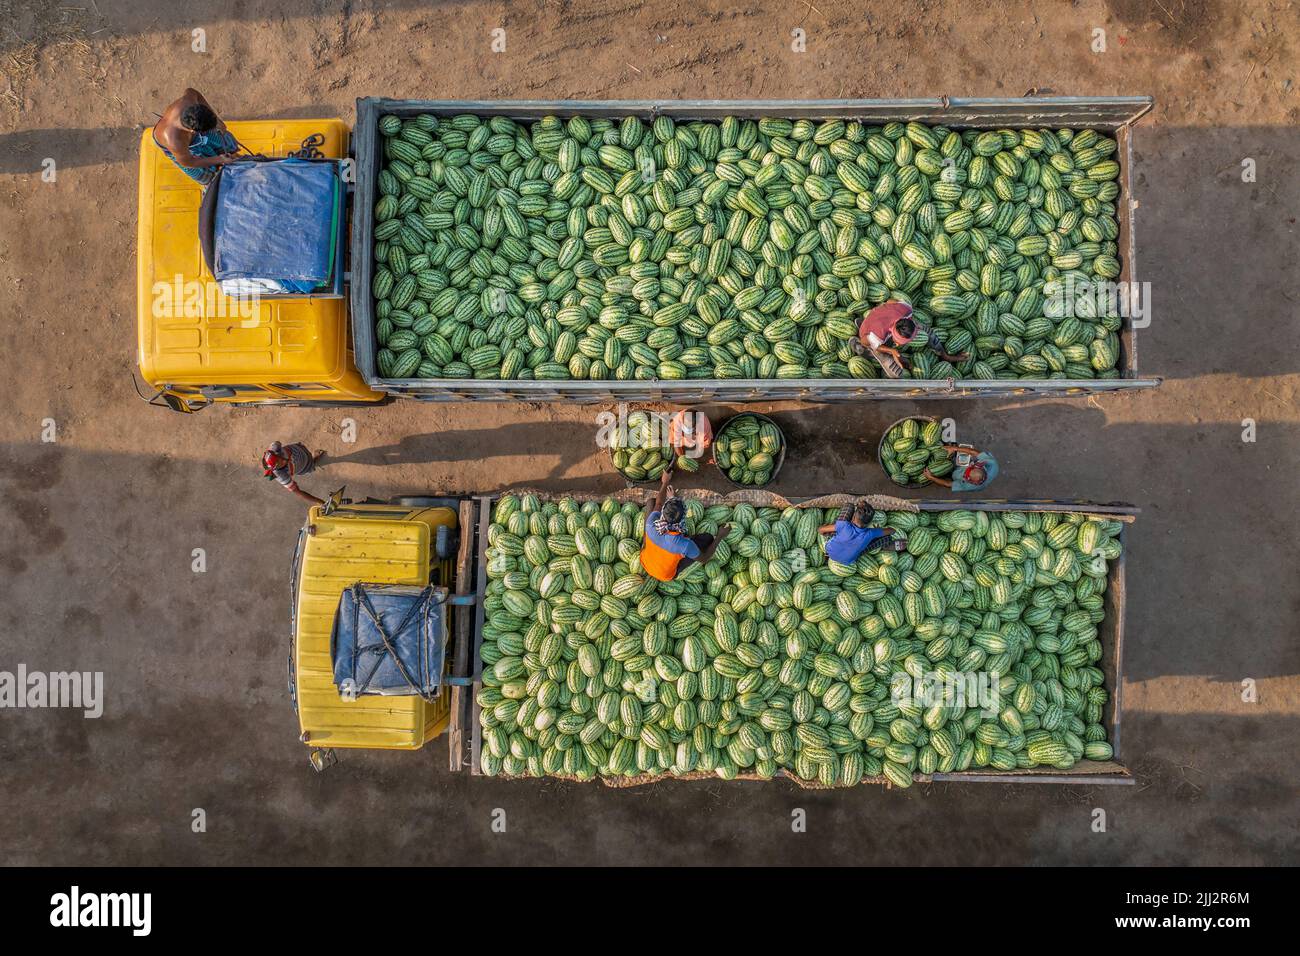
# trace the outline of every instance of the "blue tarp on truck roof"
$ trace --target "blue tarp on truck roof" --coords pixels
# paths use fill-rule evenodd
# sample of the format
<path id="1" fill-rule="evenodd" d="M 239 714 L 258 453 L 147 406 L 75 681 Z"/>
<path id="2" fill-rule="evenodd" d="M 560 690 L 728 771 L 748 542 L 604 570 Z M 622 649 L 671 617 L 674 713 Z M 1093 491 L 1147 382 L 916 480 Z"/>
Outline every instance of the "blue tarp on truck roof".
<path id="1" fill-rule="evenodd" d="M 372 694 L 417 695 L 430 700 L 438 694 L 442 679 L 447 628 L 445 614 L 447 592 L 444 588 L 354 583 L 341 594 L 330 639 L 335 683 L 344 698 Z"/>
<path id="2" fill-rule="evenodd" d="M 218 185 L 219 192 L 214 219 L 214 277 L 223 284 L 240 280 L 278 284 L 285 291 L 310 292 L 328 282 L 333 274 L 339 197 L 339 182 L 336 164 L 289 158 L 280 161 L 234 163 L 223 168 Z"/>

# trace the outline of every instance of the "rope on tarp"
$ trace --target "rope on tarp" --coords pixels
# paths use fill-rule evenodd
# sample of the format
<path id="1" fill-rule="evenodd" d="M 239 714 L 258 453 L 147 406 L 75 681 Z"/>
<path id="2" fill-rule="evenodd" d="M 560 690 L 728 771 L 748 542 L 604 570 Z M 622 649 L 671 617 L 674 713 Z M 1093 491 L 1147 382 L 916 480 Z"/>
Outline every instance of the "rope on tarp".
<path id="1" fill-rule="evenodd" d="M 413 694 L 430 703 L 436 699 L 437 693 L 427 693 L 419 686 L 401 658 L 393 642 L 393 635 L 389 634 L 381 617 L 372 604 L 364 583 L 356 582 L 351 587 L 356 609 L 370 620 L 385 649 Z M 410 605 L 405 615 L 393 631 L 394 635 L 402 633 L 412 622 L 425 618 L 433 607 L 443 603 L 443 599 L 435 597 L 434 588 L 424 588 L 418 600 Z M 373 663 L 365 677 L 357 682 L 357 694 L 362 695 L 366 693 L 373 678 L 382 664 L 384 654 L 376 648 L 369 648 Z"/>

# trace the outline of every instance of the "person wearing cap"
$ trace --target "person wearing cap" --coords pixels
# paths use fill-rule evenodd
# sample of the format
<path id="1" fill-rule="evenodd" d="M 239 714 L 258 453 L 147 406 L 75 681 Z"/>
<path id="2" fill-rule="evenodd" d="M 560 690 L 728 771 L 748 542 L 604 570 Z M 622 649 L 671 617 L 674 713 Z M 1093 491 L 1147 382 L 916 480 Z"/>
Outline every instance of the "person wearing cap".
<path id="1" fill-rule="evenodd" d="M 665 470 L 660 480 L 660 487 L 645 519 L 645 538 L 640 555 L 640 563 L 646 574 L 661 581 L 671 581 L 684 569 L 695 563 L 706 563 L 714 554 L 720 541 L 730 532 L 730 525 L 720 527 L 716 536 L 705 533 L 690 535 L 686 524 L 686 510 L 684 502 L 673 494 L 669 481 L 672 468 Z"/>
<path id="2" fill-rule="evenodd" d="M 898 552 L 905 550 L 908 541 L 903 537 L 895 537 L 896 531 L 891 527 L 877 528 L 868 527 L 875 516 L 875 509 L 864 499 L 860 499 L 854 504 L 846 504 L 840 511 L 835 522 L 819 527 L 818 534 L 833 536 L 823 543 L 828 558 L 841 564 L 849 565 L 854 563 L 860 555 L 869 550 L 884 550 Z"/>
<path id="3" fill-rule="evenodd" d="M 296 442 L 285 445 L 277 441 L 272 443 L 262 457 L 262 465 L 265 478 L 275 481 L 302 499 L 318 505 L 323 504 L 323 500 L 301 489 L 297 483 L 297 478 L 312 473 L 325 452 L 321 451 L 313 455 L 304 444 Z"/>
<path id="4" fill-rule="evenodd" d="M 860 355 L 870 354 L 890 378 L 901 378 L 911 365 L 899 350 L 922 332 L 926 333 L 926 345 L 942 359 L 951 362 L 963 361 L 969 357 L 968 353 L 951 354 L 946 351 L 936 333 L 920 325 L 915 319 L 912 307 L 904 302 L 890 301 L 871 309 L 861 322 L 857 341 L 853 343 L 854 351 Z"/>
<path id="5" fill-rule="evenodd" d="M 700 412 L 682 409 L 674 414 L 669 423 L 669 445 L 677 455 L 699 460 L 705 457 L 708 453 L 713 441 L 712 425 L 707 416 Z"/>
<path id="6" fill-rule="evenodd" d="M 933 482 L 957 492 L 978 491 L 986 487 L 998 474 L 998 463 L 991 453 L 980 451 L 970 446 L 958 445 L 943 445 L 944 449 L 952 459 L 954 466 L 950 478 L 935 476 L 927 467 L 922 473 Z"/>

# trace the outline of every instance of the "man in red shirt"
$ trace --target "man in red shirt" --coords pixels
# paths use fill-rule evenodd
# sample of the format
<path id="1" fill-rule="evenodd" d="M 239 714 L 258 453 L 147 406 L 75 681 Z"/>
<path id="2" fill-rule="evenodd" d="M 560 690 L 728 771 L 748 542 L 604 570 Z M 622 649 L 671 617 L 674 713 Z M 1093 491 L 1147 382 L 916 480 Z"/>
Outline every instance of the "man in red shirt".
<path id="1" fill-rule="evenodd" d="M 277 441 L 272 443 L 262 457 L 262 465 L 265 477 L 269 480 L 274 480 L 302 499 L 314 504 L 324 504 L 323 500 L 299 488 L 296 478 L 313 472 L 325 451 L 321 451 L 313 455 L 303 443 L 292 443 L 285 445 Z"/>
<path id="2" fill-rule="evenodd" d="M 871 354 L 890 378 L 901 378 L 911 363 L 898 351 L 920 332 L 927 332 L 927 346 L 944 360 L 951 362 L 963 361 L 969 357 L 968 352 L 954 355 L 945 351 L 937 335 L 916 322 L 911 305 L 901 302 L 891 301 L 875 307 L 867 313 L 859 327 L 859 337 L 853 348 L 858 355 Z"/>

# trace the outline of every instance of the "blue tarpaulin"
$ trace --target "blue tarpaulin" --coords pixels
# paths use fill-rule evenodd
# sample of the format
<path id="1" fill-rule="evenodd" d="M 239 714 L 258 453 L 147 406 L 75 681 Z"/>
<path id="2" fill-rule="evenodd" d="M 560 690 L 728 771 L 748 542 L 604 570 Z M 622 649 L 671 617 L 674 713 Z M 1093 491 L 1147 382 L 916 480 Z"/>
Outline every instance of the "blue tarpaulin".
<path id="1" fill-rule="evenodd" d="M 335 615 L 331 644 L 335 684 L 345 698 L 370 694 L 416 695 L 429 699 L 437 695 L 442 680 L 446 631 L 444 612 L 447 591 L 440 588 L 356 583 L 343 592 Z"/>
<path id="2" fill-rule="evenodd" d="M 214 274 L 218 281 L 248 280 L 278 284 L 286 290 L 308 293 L 330 280 L 333 268 L 338 183 L 335 164 L 288 159 L 282 161 L 237 163 L 226 166 L 221 175 L 214 224 Z"/>

